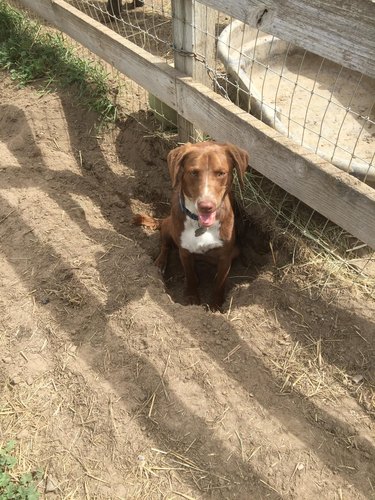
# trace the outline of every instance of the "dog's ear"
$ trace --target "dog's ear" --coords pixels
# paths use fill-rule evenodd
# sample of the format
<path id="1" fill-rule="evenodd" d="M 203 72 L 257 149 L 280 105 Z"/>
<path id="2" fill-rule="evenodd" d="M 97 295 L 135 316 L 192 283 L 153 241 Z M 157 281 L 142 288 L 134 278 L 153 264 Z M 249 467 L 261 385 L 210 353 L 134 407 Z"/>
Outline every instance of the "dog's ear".
<path id="1" fill-rule="evenodd" d="M 242 188 L 244 184 L 244 175 L 248 168 L 249 164 L 249 157 L 248 153 L 244 150 L 238 147 L 231 144 L 227 144 L 227 151 L 233 162 L 234 167 L 236 170 L 238 179 Z"/>
<path id="2" fill-rule="evenodd" d="M 191 147 L 191 143 L 187 143 L 170 151 L 167 157 L 167 162 L 170 175 L 172 183 L 172 187 L 175 188 L 177 184 L 180 177 L 179 175 L 181 171 L 182 164 L 185 157 Z"/>

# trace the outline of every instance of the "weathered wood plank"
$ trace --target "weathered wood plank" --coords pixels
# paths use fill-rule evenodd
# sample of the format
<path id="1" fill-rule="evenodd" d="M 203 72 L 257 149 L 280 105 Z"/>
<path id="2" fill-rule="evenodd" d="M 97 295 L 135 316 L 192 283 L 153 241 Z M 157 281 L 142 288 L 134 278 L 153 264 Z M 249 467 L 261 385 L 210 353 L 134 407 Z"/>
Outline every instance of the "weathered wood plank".
<path id="1" fill-rule="evenodd" d="M 176 69 L 189 76 L 193 75 L 194 60 L 193 57 L 194 51 L 193 14 L 193 7 L 192 0 L 172 0 L 173 43 L 174 47 L 174 65 Z M 177 120 L 179 142 L 183 142 L 194 141 L 198 138 L 199 132 L 195 130 L 194 124 L 188 121 L 179 114 Z"/>
<path id="2" fill-rule="evenodd" d="M 192 76 L 195 81 L 202 83 L 208 86 L 212 85 L 207 73 L 206 66 L 215 67 L 215 11 L 204 5 L 190 0 L 172 0 L 173 30 L 174 52 L 174 60 L 175 68 L 187 75 Z M 196 129 L 193 124 L 185 120 L 179 114 L 178 119 L 178 129 L 179 141 L 182 142 L 201 140 L 203 136 L 202 132 Z"/>
<path id="3" fill-rule="evenodd" d="M 159 58 L 150 54 L 69 5 L 62 0 L 54 0 L 53 4 L 48 0 L 20 0 L 23 4 L 33 10 L 118 69 L 168 105 L 172 107 L 187 120 L 196 124 L 216 139 L 231 142 L 249 151 L 252 166 L 284 189 L 352 234 L 375 249 L 375 191 L 317 156 L 294 144 L 288 139 L 201 84 L 195 82 L 167 64 Z"/>
<path id="4" fill-rule="evenodd" d="M 216 11 L 198 2 L 194 2 L 194 17 L 193 21 L 194 31 L 194 50 L 195 58 L 192 76 L 195 81 L 205 84 L 208 87 L 212 88 L 213 84 L 212 79 L 210 79 L 207 68 L 215 69 L 216 65 L 216 23 L 218 16 Z"/>
<path id="5" fill-rule="evenodd" d="M 243 22 L 321 56 L 375 78 L 375 3 L 371 0 L 220 0 L 199 0 L 204 4 L 227 14 Z"/>

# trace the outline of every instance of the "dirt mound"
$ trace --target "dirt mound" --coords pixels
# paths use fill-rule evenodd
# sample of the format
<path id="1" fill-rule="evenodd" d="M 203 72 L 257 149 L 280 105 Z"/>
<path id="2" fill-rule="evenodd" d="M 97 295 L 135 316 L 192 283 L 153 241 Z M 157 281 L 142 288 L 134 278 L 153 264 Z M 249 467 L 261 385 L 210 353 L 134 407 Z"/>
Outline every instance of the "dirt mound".
<path id="1" fill-rule="evenodd" d="M 166 289 L 151 261 L 158 251 L 158 234 L 131 225 L 133 215 L 142 210 L 162 217 L 168 210 L 170 187 L 166 165 L 167 144 L 149 134 L 137 123 L 146 116 L 134 116 L 109 132 L 96 132 L 94 116 L 75 107 L 68 92 L 40 95 L 34 88 L 19 89 L 3 74 L 0 85 L 0 268 L 1 284 L 0 307 L 1 328 L 0 341 L 0 435 L 3 442 L 16 438 L 22 469 L 43 468 L 53 497 L 90 498 L 272 498 L 311 499 L 323 494 L 325 498 L 370 498 L 375 494 L 374 388 L 374 304 L 345 289 L 333 296 L 311 297 L 306 267 L 301 265 L 288 274 L 280 272 L 263 244 L 263 255 L 256 255 L 265 235 L 254 235 L 250 263 L 238 262 L 232 269 L 225 313 L 209 313 L 200 307 L 183 305 L 183 277 L 175 255 Z"/>

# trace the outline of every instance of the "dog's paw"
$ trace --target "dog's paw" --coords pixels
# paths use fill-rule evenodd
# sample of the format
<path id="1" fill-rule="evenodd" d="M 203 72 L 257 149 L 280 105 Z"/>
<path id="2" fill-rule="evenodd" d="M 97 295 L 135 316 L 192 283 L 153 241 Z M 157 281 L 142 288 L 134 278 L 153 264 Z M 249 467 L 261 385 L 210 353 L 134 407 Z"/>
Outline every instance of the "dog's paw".
<path id="1" fill-rule="evenodd" d="M 167 258 L 164 258 L 164 256 L 159 256 L 155 261 L 154 263 L 155 265 L 158 269 L 161 275 L 164 276 L 166 271 L 167 265 Z"/>
<path id="2" fill-rule="evenodd" d="M 222 308 L 224 301 L 224 297 L 223 293 L 218 293 L 220 294 L 214 294 L 210 303 L 209 304 L 209 310 L 212 312 L 217 312 L 215 311 L 222 312 L 223 312 L 223 306 Z"/>
<path id="3" fill-rule="evenodd" d="M 223 313 L 223 308 L 221 304 L 220 305 L 216 303 L 211 303 L 207 306 L 207 310 L 211 312 L 218 312 Z"/>

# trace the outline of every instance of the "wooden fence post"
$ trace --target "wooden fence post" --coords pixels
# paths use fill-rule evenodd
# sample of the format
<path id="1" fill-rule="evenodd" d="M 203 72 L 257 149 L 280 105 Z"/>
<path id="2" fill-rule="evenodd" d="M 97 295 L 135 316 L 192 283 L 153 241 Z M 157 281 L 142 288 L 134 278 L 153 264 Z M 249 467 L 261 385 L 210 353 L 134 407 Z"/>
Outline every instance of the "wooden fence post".
<path id="1" fill-rule="evenodd" d="M 192 77 L 195 81 L 205 84 L 207 87 L 212 88 L 212 81 L 208 74 L 207 68 L 214 68 L 215 60 L 215 25 L 216 17 L 215 10 L 192 0 L 172 0 L 173 32 L 174 58 L 175 68 Z M 205 132 L 195 129 L 193 124 L 189 122 L 179 115 L 177 120 L 179 140 L 180 142 L 197 141 L 202 140 Z"/>

